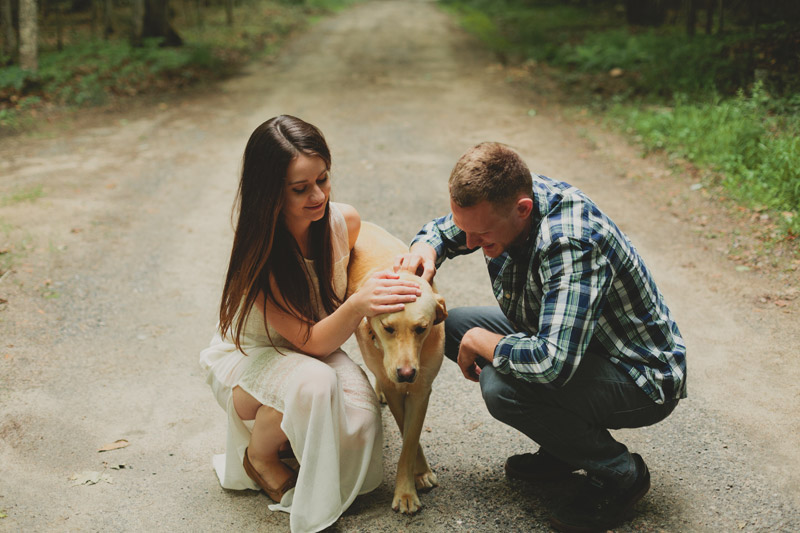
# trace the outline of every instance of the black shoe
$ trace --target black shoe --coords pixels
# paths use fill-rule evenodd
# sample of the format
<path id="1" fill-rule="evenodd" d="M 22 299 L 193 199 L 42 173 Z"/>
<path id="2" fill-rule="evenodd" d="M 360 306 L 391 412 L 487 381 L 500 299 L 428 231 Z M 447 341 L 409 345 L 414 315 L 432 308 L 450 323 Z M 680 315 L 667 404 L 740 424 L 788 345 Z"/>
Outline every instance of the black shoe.
<path id="1" fill-rule="evenodd" d="M 616 526 L 625 519 L 627 514 L 632 508 L 648 491 L 650 487 L 650 475 L 647 467 L 640 455 L 634 453 L 633 456 L 637 471 L 637 478 L 630 487 L 623 489 L 611 486 L 593 477 L 588 478 L 577 497 L 572 501 L 554 513 L 550 518 L 551 525 L 558 531 L 574 533 L 604 532 Z"/>
<path id="2" fill-rule="evenodd" d="M 539 482 L 557 481 L 565 478 L 576 469 L 540 448 L 539 451 L 533 454 L 528 453 L 509 457 L 504 466 L 506 476 L 511 479 Z"/>

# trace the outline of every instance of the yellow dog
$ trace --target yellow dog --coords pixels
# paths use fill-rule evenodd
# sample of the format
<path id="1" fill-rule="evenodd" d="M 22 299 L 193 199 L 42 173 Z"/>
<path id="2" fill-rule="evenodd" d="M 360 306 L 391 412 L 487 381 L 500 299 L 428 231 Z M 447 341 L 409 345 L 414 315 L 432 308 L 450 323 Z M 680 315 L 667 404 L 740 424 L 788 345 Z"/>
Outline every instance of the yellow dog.
<path id="1" fill-rule="evenodd" d="M 444 341 L 444 320 L 447 315 L 444 300 L 428 282 L 407 272 L 401 272 L 400 277 L 418 282 L 423 294 L 414 302 L 405 304 L 404 310 L 365 318 L 356 330 L 356 337 L 365 363 L 376 379 L 375 389 L 379 398 L 386 400 L 404 438 L 397 468 L 396 484 L 392 508 L 408 514 L 415 513 L 421 506 L 416 490 L 430 489 L 439 484 L 427 461 L 419 442 L 433 382 L 442 364 Z M 374 272 L 391 268 L 395 257 L 408 251 L 405 244 L 378 226 L 364 221 L 350 260 L 348 270 L 348 296 L 357 290 Z"/>

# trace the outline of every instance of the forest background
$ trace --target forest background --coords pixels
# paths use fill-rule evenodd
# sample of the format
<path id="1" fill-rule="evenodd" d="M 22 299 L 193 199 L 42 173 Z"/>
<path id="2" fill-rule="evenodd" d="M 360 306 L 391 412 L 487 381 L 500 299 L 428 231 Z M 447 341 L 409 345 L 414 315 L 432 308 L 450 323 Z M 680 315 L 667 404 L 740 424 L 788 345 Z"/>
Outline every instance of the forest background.
<path id="1" fill-rule="evenodd" d="M 572 119 L 596 122 L 641 146 L 643 155 L 655 153 L 669 160 L 676 175 L 691 176 L 691 188 L 725 206 L 737 222 L 726 235 L 708 234 L 709 239 L 726 239 L 729 255 L 745 269 L 771 267 L 795 277 L 800 259 L 800 2 L 789 0 L 442 0 L 438 2 L 492 49 L 510 77 L 541 87 Z M 352 4 L 353 0 L 0 0 L 0 136 L 42 134 L 44 125 L 67 121 L 83 113 L 118 109 L 134 101 L 201 89 L 235 74 L 251 61 L 267 61 L 292 32 L 305 28 L 319 17 Z M 0 205 L 33 200 L 44 194 L 39 186 L 0 199 Z M 0 275 L 10 260 L 0 249 Z"/>

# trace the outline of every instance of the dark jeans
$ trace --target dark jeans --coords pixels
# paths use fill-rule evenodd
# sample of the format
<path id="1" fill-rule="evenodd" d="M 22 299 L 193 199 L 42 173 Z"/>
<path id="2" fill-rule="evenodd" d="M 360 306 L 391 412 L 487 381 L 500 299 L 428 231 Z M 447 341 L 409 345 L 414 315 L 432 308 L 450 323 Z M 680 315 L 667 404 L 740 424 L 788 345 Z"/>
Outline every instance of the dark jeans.
<path id="1" fill-rule="evenodd" d="M 481 390 L 489 412 L 497 419 L 517 429 L 538 443 L 542 449 L 574 467 L 615 483 L 626 484 L 631 482 L 635 473 L 634 461 L 628 449 L 612 437 L 608 429 L 645 427 L 661 421 L 673 411 L 678 401 L 674 400 L 658 405 L 636 385 L 631 377 L 600 355 L 588 353 L 583 358 L 575 374 L 563 387 L 554 389 L 541 384 L 527 382 L 508 374 L 501 374 L 490 365 L 483 366 L 480 376 Z M 510 334 L 516 332 L 498 307 L 463 307 L 449 310 L 445 323 L 446 331 L 445 355 L 456 361 L 461 338 L 470 328 L 479 327 L 501 334 Z"/>

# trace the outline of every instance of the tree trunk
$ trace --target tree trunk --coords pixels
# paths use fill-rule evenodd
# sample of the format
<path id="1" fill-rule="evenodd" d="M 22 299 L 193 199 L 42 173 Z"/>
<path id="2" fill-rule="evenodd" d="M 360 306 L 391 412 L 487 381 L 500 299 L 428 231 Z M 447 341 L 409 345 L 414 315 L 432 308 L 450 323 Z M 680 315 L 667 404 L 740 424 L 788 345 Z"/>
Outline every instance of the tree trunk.
<path id="1" fill-rule="evenodd" d="M 753 31 L 757 31 L 760 23 L 760 9 L 758 3 L 754 0 L 749 0 L 748 4 L 750 9 Z"/>
<path id="2" fill-rule="evenodd" d="M 196 12 L 197 24 L 198 28 L 202 30 L 204 27 L 204 18 L 202 8 L 202 4 L 201 0 L 194 0 L 196 8 Z"/>
<path id="3" fill-rule="evenodd" d="M 706 35 L 711 35 L 713 30 L 713 22 L 715 7 L 715 0 L 706 0 L 706 4 L 705 8 L 706 14 L 706 24 L 705 31 Z"/>
<path id="4" fill-rule="evenodd" d="M 142 37 L 157 37 L 162 38 L 161 46 L 181 46 L 183 43 L 182 39 L 172 27 L 169 20 L 169 4 L 168 0 L 145 0 L 145 7 Z"/>
<path id="5" fill-rule="evenodd" d="M 233 10 L 234 4 L 233 0 L 225 0 L 226 16 L 226 22 L 227 26 L 232 27 L 233 25 Z"/>
<path id="6" fill-rule="evenodd" d="M 696 0 L 687 0 L 688 7 L 686 23 L 687 35 L 692 38 L 695 34 L 697 6 Z"/>
<path id="7" fill-rule="evenodd" d="M 112 18 L 113 10 L 113 0 L 104 0 L 103 7 L 103 34 L 106 41 L 110 35 L 114 33 Z"/>
<path id="8" fill-rule="evenodd" d="M 724 0 L 719 0 L 719 18 L 717 34 L 722 34 L 724 31 Z"/>
<path id="9" fill-rule="evenodd" d="M 196 16 L 196 23 L 199 29 L 202 30 L 204 29 L 204 18 L 202 8 L 202 4 L 201 0 L 194 0 Z"/>
<path id="10" fill-rule="evenodd" d="M 62 6 L 58 4 L 55 9 L 56 23 L 57 45 L 57 50 L 62 52 L 63 48 L 63 20 L 64 10 Z M 94 27 L 91 28 L 92 36 L 94 36 Z"/>
<path id="11" fill-rule="evenodd" d="M 131 44 L 136 47 L 142 46 L 143 42 L 142 40 L 143 35 L 145 8 L 145 0 L 133 0 L 131 13 L 132 21 L 132 25 Z"/>
<path id="12" fill-rule="evenodd" d="M 92 38 L 97 38 L 98 35 L 97 31 L 98 25 L 98 7 L 97 0 L 93 0 L 91 6 L 90 25 L 91 29 L 90 31 Z"/>
<path id="13" fill-rule="evenodd" d="M 626 17 L 628 24 L 644 26 L 660 26 L 664 23 L 666 15 L 666 2 L 663 0 L 625 0 L 625 5 Z"/>
<path id="14" fill-rule="evenodd" d="M 4 45 L 3 51 L 5 54 L 14 58 L 17 52 L 17 44 L 16 33 L 14 27 L 12 11 L 11 0 L 0 0 L 0 22 L 2 25 L 2 37 Z"/>
<path id="15" fill-rule="evenodd" d="M 114 23 L 111 17 L 114 12 L 114 0 L 106 0 L 103 3 L 103 37 L 107 40 L 112 33 L 114 33 Z"/>
<path id="16" fill-rule="evenodd" d="M 37 8 L 36 0 L 20 0 L 19 5 L 20 51 L 20 65 L 23 70 L 35 72 L 38 70 L 38 31 Z"/>

